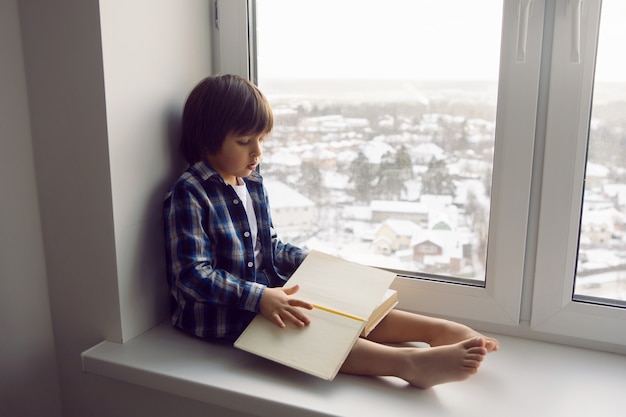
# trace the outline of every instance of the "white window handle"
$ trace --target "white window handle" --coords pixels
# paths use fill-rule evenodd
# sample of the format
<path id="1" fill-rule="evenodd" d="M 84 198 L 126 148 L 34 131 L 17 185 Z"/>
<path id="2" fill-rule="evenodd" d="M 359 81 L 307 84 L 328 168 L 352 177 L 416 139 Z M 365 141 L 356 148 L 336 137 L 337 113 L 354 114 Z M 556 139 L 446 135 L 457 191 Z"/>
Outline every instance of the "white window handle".
<path id="1" fill-rule="evenodd" d="M 517 62 L 521 63 L 525 62 L 528 32 L 529 18 L 532 11 L 533 0 L 518 0 L 518 21 L 517 36 L 516 59 Z"/>
<path id="2" fill-rule="evenodd" d="M 581 33 L 580 35 L 581 27 L 581 20 L 582 8 L 583 0 L 569 0 L 569 5 L 572 13 L 571 44 L 571 57 L 570 59 L 571 63 L 580 63 L 581 56 Z"/>

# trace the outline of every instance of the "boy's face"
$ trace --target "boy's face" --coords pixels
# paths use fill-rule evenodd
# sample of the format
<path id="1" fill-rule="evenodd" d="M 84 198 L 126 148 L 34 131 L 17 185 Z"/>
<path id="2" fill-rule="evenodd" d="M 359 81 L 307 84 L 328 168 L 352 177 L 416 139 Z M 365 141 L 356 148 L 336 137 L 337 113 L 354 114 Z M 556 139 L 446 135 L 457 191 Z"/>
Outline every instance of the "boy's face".
<path id="1" fill-rule="evenodd" d="M 228 184 L 237 185 L 237 177 L 247 177 L 258 165 L 260 161 L 262 153 L 262 147 L 265 135 L 254 135 L 244 136 L 233 134 L 229 134 L 226 138 L 219 152 L 215 154 L 209 154 L 207 160 L 211 165 L 222 177 Z"/>

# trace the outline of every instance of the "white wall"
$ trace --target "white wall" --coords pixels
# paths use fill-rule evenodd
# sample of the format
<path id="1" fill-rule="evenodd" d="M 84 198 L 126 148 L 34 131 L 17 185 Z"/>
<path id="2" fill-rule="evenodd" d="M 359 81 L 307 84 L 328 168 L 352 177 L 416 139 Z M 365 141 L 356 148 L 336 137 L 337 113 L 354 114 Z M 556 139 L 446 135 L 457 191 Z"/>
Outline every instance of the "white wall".
<path id="1" fill-rule="evenodd" d="M 61 405 L 57 378 L 50 310 L 48 299 L 45 264 L 36 188 L 26 89 L 17 5 L 17 0 L 2 0 L 0 4 L 0 189 L 1 195 L 0 200 L 0 416 L 9 417 L 49 416 L 54 417 L 61 415 Z M 33 392 L 38 393 L 37 401 L 33 401 Z"/>
<path id="2" fill-rule="evenodd" d="M 181 107 L 188 92 L 200 78 L 210 73 L 210 2 L 206 0 L 106 0 L 67 0 L 60 2 L 32 0 L 3 0 L 0 11 L 1 89 L 0 210 L 0 280 L 1 368 L 2 416 L 165 416 L 236 415 L 210 405 L 81 372 L 81 352 L 102 340 L 128 340 L 161 320 L 167 313 L 161 239 L 160 204 L 166 185 L 181 167 L 180 160 L 171 158 Z"/>
<path id="3" fill-rule="evenodd" d="M 167 187 L 185 167 L 178 155 L 178 134 L 179 116 L 187 94 L 198 81 L 210 73 L 209 1 L 186 1 L 184 6 L 170 0 L 134 0 L 130 1 L 102 1 L 100 7 L 108 147 L 110 161 L 118 287 L 122 320 L 121 337 L 123 341 L 129 340 L 168 317 L 167 289 L 163 258 L 164 250 L 161 217 L 161 204 Z"/>

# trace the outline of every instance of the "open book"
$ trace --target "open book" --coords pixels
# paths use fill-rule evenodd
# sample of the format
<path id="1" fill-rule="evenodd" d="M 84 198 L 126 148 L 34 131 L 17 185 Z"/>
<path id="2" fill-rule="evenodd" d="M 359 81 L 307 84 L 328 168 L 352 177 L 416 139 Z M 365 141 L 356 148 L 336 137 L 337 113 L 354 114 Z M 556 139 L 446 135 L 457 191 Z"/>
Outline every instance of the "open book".
<path id="1" fill-rule="evenodd" d="M 313 310 L 305 310 L 311 321 L 309 326 L 301 328 L 289 325 L 281 329 L 261 315 L 257 315 L 234 344 L 235 347 L 327 380 L 333 379 L 360 335 L 367 335 L 397 303 L 396 291 L 388 289 L 397 274 L 351 262 L 317 251 L 311 251 L 289 280 L 287 286 L 299 284 L 301 289 L 294 295 L 314 305 Z"/>

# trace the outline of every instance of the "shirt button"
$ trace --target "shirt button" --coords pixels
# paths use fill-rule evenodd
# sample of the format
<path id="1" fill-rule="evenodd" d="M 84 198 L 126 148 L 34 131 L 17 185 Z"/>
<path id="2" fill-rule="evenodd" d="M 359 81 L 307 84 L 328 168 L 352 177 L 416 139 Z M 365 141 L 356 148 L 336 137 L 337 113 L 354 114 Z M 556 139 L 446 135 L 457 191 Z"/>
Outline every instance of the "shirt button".
<path id="1" fill-rule="evenodd" d="M 239 204 L 239 200 L 238 199 L 234 199 L 233 202 L 235 204 Z"/>
<path id="2" fill-rule="evenodd" d="M 250 232 L 246 231 L 245 233 L 244 231 L 244 237 L 250 237 Z"/>
<path id="3" fill-rule="evenodd" d="M 252 262 L 248 262 L 247 266 L 249 267 L 253 267 L 254 265 L 254 263 Z"/>

